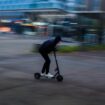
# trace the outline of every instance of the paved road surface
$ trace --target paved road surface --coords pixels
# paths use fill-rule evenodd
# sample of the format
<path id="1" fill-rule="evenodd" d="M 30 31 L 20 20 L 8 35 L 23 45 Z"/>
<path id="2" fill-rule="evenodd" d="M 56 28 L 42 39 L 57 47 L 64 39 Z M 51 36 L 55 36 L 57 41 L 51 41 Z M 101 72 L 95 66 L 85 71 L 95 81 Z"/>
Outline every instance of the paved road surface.
<path id="1" fill-rule="evenodd" d="M 43 64 L 43 59 L 38 54 L 34 55 L 28 55 L 13 57 L 0 57 L 0 105 L 105 105 L 105 55 L 101 56 L 96 54 L 95 55 L 87 53 L 72 53 L 74 54 L 63 55 L 59 55 L 58 58 L 60 69 L 64 77 L 64 81 L 61 83 L 56 82 L 58 81 L 52 80 L 44 80 L 46 79 L 38 80 L 34 80 L 33 74 L 38 71 L 42 69 L 41 68 Z M 55 65 L 53 56 L 51 56 L 52 61 L 51 68 L 52 74 L 55 67 Z"/>

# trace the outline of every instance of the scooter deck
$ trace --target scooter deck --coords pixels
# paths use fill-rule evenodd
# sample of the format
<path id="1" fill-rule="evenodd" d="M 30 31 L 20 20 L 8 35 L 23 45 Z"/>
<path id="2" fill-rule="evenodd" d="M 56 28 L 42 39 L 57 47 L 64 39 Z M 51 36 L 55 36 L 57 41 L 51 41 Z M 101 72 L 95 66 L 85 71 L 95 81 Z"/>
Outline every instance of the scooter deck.
<path id="1" fill-rule="evenodd" d="M 53 77 L 44 76 L 43 74 L 42 77 L 40 73 L 35 73 L 34 75 L 35 79 L 40 79 L 40 78 L 44 79 L 42 78 L 49 79 L 55 79 L 60 82 L 63 81 L 63 77 L 60 75 L 55 74 Z"/>
<path id="2" fill-rule="evenodd" d="M 55 78 L 55 76 L 51 77 L 46 76 L 42 76 L 40 73 L 40 77 L 42 78 L 53 79 Z"/>

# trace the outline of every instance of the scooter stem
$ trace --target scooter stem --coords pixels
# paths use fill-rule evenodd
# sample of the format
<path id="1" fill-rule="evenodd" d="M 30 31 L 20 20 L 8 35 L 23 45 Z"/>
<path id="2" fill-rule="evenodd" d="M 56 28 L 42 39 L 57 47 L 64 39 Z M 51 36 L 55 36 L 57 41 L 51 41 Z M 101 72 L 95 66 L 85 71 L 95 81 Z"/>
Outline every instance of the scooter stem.
<path id="1" fill-rule="evenodd" d="M 60 72 L 59 71 L 59 68 L 57 60 L 55 51 L 54 50 L 54 54 L 56 65 L 57 66 L 55 70 L 56 71 Z"/>

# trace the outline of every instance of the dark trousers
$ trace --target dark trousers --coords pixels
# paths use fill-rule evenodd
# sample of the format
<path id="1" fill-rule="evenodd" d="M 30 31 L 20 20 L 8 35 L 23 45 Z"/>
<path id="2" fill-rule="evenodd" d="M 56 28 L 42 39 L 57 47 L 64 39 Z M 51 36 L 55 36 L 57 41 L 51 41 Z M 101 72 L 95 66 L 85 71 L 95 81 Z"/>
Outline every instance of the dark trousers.
<path id="1" fill-rule="evenodd" d="M 50 59 L 48 55 L 48 54 L 40 52 L 40 53 L 44 59 L 45 61 L 45 62 L 42 69 L 42 73 L 44 73 L 48 74 L 49 72 L 50 63 Z"/>

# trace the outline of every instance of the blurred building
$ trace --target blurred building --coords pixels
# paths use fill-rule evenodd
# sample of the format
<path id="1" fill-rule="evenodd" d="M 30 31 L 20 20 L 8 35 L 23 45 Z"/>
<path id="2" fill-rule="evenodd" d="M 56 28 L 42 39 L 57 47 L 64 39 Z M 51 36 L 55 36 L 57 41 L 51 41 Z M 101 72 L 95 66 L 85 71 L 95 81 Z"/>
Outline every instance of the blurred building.
<path id="1" fill-rule="evenodd" d="M 15 13 L 19 12 L 24 13 L 20 15 L 23 15 L 25 13 L 57 13 L 55 12 L 59 13 L 63 13 L 66 12 L 65 0 L 0 0 L 0 11 L 3 12 L 7 11 L 10 12 L 17 12 Z M 8 13 L 7 15 L 9 15 Z M 6 14 L 5 15 L 6 17 Z"/>
<path id="2" fill-rule="evenodd" d="M 103 26 L 104 24 L 102 16 L 103 17 L 105 17 L 105 16 L 103 16 L 103 12 L 105 11 L 105 5 L 104 7 L 105 1 L 105 0 L 0 0 L 0 19 L 7 19 L 5 18 L 12 19 L 16 19 L 27 18 L 27 17 L 31 19 L 32 20 L 36 20 L 41 18 L 45 19 L 45 23 L 47 21 L 52 24 L 53 23 L 61 23 L 67 26 L 65 29 L 67 29 L 67 27 L 70 26 L 68 29 L 70 29 L 70 27 L 74 25 L 74 26 L 78 24 L 79 25 L 77 26 L 86 24 L 84 25 L 92 26 L 93 28 L 93 24 L 96 28 L 97 23 L 99 23 L 99 21 L 97 21 L 97 19 L 100 20 L 100 26 Z M 64 16 L 64 20 L 60 20 L 61 16 Z M 39 17 L 42 16 L 44 14 L 45 16 L 43 17 Z M 58 20 L 58 14 L 60 18 Z M 73 31 L 75 30 L 73 29 L 72 29 Z M 47 16 L 49 15 L 50 17 Z M 70 18 L 71 16 L 71 20 Z M 71 33 L 70 31 L 69 33 Z"/>
<path id="3" fill-rule="evenodd" d="M 56 10 L 54 9 L 59 10 L 67 11 L 67 7 L 69 11 L 74 10 L 76 9 L 74 8 L 80 7 L 80 8 L 84 7 L 84 5 L 87 0 L 0 0 L 0 10 L 4 10 L 2 11 L 9 10 L 7 11 L 11 10 L 9 11 L 14 10 L 21 10 L 26 12 L 27 11 L 31 11 L 29 10 L 33 11 L 32 10 L 40 12 L 39 10 L 51 10 L 49 9 L 53 10 L 51 9 Z M 72 8 L 69 8 L 70 7 Z"/>
<path id="4" fill-rule="evenodd" d="M 4 14 L 0 16 L 0 17 L 4 16 L 2 17 L 10 17 L 14 16 L 14 17 L 18 15 L 19 16 L 21 17 L 22 16 L 23 18 L 24 14 L 30 14 L 28 15 L 33 14 L 31 15 L 47 13 L 48 14 L 54 14 L 58 13 L 60 14 L 64 14 L 68 13 L 72 11 L 81 11 L 86 10 L 86 4 L 87 0 L 0 0 L 0 9 L 1 13 L 0 14 Z M 14 12 L 12 13 L 9 12 Z M 15 12 L 17 13 L 14 13 Z M 12 14 L 14 15 L 11 15 Z"/>
<path id="5" fill-rule="evenodd" d="M 66 0 L 67 10 L 69 12 L 73 12 L 74 10 L 74 12 L 78 11 L 82 11 L 86 10 L 87 6 L 87 0 Z"/>
<path id="6" fill-rule="evenodd" d="M 105 11 L 105 6 L 104 8 L 105 0 L 87 0 L 87 10 L 92 11 L 100 12 Z"/>
<path id="7" fill-rule="evenodd" d="M 1 13 L 0 11 L 0 19 L 8 19 L 19 18 L 17 19 L 21 18 L 24 18 L 24 13 L 20 12 L 6 12 L 2 11 Z"/>
<path id="8" fill-rule="evenodd" d="M 104 3 L 105 5 L 105 0 L 86 0 L 86 7 L 85 11 L 80 12 L 80 14 L 85 15 L 83 16 L 90 17 L 95 19 L 99 19 L 105 17 L 104 14 L 105 16 L 105 8 Z"/>

